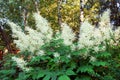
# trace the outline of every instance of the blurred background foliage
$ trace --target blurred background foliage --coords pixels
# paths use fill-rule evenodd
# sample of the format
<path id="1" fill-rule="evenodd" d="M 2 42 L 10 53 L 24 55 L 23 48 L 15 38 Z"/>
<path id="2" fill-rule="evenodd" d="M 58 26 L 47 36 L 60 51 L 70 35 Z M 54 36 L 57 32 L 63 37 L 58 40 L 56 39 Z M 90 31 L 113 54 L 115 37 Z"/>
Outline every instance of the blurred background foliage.
<path id="1" fill-rule="evenodd" d="M 23 24 L 24 24 L 23 20 L 24 14 L 26 14 L 28 22 L 28 24 L 26 25 L 34 26 L 34 21 L 32 17 L 32 13 L 36 12 L 36 7 L 35 2 L 39 3 L 38 4 L 38 8 L 40 12 L 40 14 L 44 17 L 50 22 L 51 26 L 54 30 L 57 30 L 59 28 L 58 25 L 58 12 L 57 5 L 59 0 L 0 0 L 0 6 L 1 8 L 0 13 L 0 17 L 2 18 L 4 17 L 10 19 L 12 21 L 24 26 Z M 92 24 L 97 24 L 97 23 L 99 20 L 100 14 L 101 14 L 108 8 L 110 8 L 112 11 L 112 17 L 111 15 L 112 20 L 113 20 L 117 19 L 120 15 L 119 10 L 120 12 L 119 5 L 117 7 L 117 2 L 119 3 L 120 1 L 118 0 L 87 0 L 87 1 L 84 6 L 84 14 L 85 18 L 89 20 Z M 80 7 L 80 0 L 61 0 L 61 6 L 60 13 L 61 11 L 62 22 L 66 22 L 71 27 L 76 30 L 78 30 L 75 28 L 79 27 L 79 23 Z M 117 23 L 116 20 L 115 23 Z"/>
<path id="2" fill-rule="evenodd" d="M 31 23 L 30 27 L 32 24 L 33 26 L 34 21 L 31 14 L 34 12 L 36 12 L 35 2 L 37 1 L 38 3 L 38 7 L 40 12 L 42 16 L 46 18 L 52 25 L 52 27 L 54 30 L 58 29 L 57 26 L 58 28 L 57 21 L 57 4 L 58 0 L 1 0 L 0 3 L 0 5 L 1 9 L 0 14 L 1 12 L 0 17 L 4 17 L 9 19 L 16 23 L 20 24 L 22 23 L 23 25 L 23 18 L 24 10 L 26 10 L 26 13 L 28 18 L 27 19 L 29 23 L 30 21 L 29 25 Z M 60 0 L 62 1 L 61 6 L 61 10 L 62 22 L 66 22 L 67 23 L 73 28 L 74 28 L 78 27 L 79 23 L 80 7 L 80 0 Z M 88 0 L 85 5 L 84 8 L 84 12 L 85 18 L 89 19 L 89 21 L 93 23 L 98 21 L 98 18 L 101 6 L 101 0 Z M 103 6 L 103 3 L 102 4 Z"/>

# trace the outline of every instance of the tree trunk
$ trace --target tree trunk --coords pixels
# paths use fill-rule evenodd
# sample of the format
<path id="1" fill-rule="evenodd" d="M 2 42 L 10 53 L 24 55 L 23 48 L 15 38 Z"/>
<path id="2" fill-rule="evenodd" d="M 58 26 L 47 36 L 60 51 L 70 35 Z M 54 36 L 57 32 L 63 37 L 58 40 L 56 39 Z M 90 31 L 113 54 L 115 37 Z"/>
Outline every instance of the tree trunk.
<path id="1" fill-rule="evenodd" d="M 12 49 L 10 43 L 10 41 L 7 35 L 3 30 L 1 27 L 3 26 L 0 26 L 0 31 L 2 38 L 3 41 L 5 41 L 5 44 L 8 50 L 8 52 L 12 53 Z"/>
<path id="2" fill-rule="evenodd" d="M 57 4 L 58 12 L 58 23 L 61 27 L 62 20 L 61 13 L 61 6 L 62 0 L 58 0 Z"/>
<path id="3" fill-rule="evenodd" d="M 40 14 L 38 1 L 35 1 L 35 6 L 36 12 Z"/>
<path id="4" fill-rule="evenodd" d="M 79 15 L 80 21 L 80 26 L 83 21 L 84 19 L 84 13 L 83 8 L 84 10 L 84 5 L 83 0 L 80 0 L 80 17 Z"/>
<path id="5" fill-rule="evenodd" d="M 27 14 L 27 9 L 23 8 L 23 26 L 24 26 L 23 30 L 25 30 L 25 26 L 27 25 L 27 16 L 28 12 Z"/>

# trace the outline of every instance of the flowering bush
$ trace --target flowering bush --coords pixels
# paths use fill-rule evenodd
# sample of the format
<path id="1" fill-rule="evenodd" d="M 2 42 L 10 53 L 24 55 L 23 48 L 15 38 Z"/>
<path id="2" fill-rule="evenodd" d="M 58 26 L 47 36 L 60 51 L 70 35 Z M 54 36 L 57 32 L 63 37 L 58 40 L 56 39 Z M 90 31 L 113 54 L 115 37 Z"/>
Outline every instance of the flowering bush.
<path id="1" fill-rule="evenodd" d="M 12 57 L 12 64 L 14 64 L 14 71 L 20 71 L 14 74 L 17 76 L 7 76 L 11 79 L 14 77 L 14 79 L 19 80 L 48 80 L 112 80 L 116 79 L 116 75 L 111 76 L 108 70 L 111 69 L 111 59 L 112 55 L 111 52 L 113 48 L 111 47 L 117 44 L 119 45 L 119 38 L 120 30 L 118 29 L 114 31 L 112 29 L 112 25 L 110 25 L 109 18 L 109 12 L 111 11 L 107 10 L 103 15 L 99 24 L 100 28 L 96 28 L 92 25 L 86 21 L 85 21 L 81 24 L 78 41 L 74 41 L 76 40 L 75 34 L 72 30 L 67 24 L 63 23 L 62 22 L 61 28 L 61 32 L 57 32 L 53 36 L 53 32 L 50 26 L 45 18 L 36 13 L 33 15 L 35 19 L 36 23 L 36 30 L 32 29 L 33 28 L 27 27 L 25 28 L 25 32 L 23 32 L 21 28 L 17 25 L 12 22 L 9 21 L 8 23 L 12 30 L 13 34 L 14 42 L 21 52 L 17 55 Z M 2 70 L 1 69 L 0 74 L 0 76 L 4 74 Z M 0 78 L 4 79 L 3 75 Z"/>

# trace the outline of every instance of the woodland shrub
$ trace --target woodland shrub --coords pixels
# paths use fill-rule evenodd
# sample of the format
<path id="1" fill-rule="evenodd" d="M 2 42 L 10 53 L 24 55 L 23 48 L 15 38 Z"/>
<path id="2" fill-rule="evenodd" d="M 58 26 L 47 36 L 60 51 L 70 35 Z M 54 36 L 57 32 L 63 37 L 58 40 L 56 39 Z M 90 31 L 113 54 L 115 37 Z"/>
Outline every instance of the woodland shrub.
<path id="1" fill-rule="evenodd" d="M 120 35 L 120 29 L 112 30 L 112 26 L 113 27 L 110 23 L 109 19 L 109 15 L 110 11 L 108 9 L 103 15 L 99 24 L 99 28 L 95 28 L 95 26 L 91 25 L 87 20 L 82 23 L 80 29 L 79 36 L 78 40 L 76 36 L 76 35 L 68 25 L 64 23 L 62 23 L 61 27 L 61 31 L 59 31 L 54 34 L 49 24 L 45 18 L 36 13 L 32 14 L 35 19 L 36 25 L 36 29 L 33 29 L 27 26 L 25 27 L 25 31 L 22 30 L 21 27 L 12 22 L 8 21 L 8 25 L 11 27 L 12 33 L 12 37 L 14 38 L 14 42 L 21 52 L 18 55 L 14 56 L 8 55 L 3 59 L 5 59 L 4 64 L 0 71 L 0 79 L 5 80 L 117 80 L 119 77 L 120 71 L 115 71 L 119 68 L 118 61 L 118 56 L 114 55 L 119 55 L 120 51 L 119 48 L 120 38 L 119 33 Z"/>

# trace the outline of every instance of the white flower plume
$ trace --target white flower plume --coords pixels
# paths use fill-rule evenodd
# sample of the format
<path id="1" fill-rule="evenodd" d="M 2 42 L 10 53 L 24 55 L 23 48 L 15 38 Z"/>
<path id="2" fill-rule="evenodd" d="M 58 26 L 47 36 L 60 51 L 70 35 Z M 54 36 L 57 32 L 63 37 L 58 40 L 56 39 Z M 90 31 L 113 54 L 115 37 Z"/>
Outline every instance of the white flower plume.
<path id="1" fill-rule="evenodd" d="M 79 49 L 84 48 L 91 48 L 95 50 L 95 51 L 99 51 L 104 50 L 102 49 L 98 49 L 98 46 L 103 42 L 105 42 L 105 40 L 110 40 L 111 39 L 111 35 L 113 35 L 113 32 L 111 28 L 109 27 L 104 27 L 96 28 L 86 21 L 84 22 L 83 23 L 80 28 L 80 32 L 79 36 L 78 47 Z M 105 50 L 105 47 L 104 49 Z"/>
<path id="2" fill-rule="evenodd" d="M 62 28 L 61 38 L 64 40 L 64 44 L 67 45 L 72 45 L 72 44 L 75 39 L 75 32 L 74 34 L 72 30 L 67 24 L 63 23 L 62 24 L 61 26 Z"/>
<path id="3" fill-rule="evenodd" d="M 12 22 L 9 21 L 8 23 L 11 28 L 13 35 L 12 33 L 13 38 L 15 38 L 14 42 L 18 48 L 22 51 L 23 51 L 27 50 L 31 52 L 35 52 L 35 51 L 40 49 L 40 45 L 41 46 L 45 43 L 50 41 L 52 38 L 53 32 L 48 23 L 47 20 L 37 13 L 33 13 L 35 14 L 33 15 L 35 19 L 36 23 L 36 30 L 33 29 L 27 26 L 25 27 L 25 31 L 27 31 L 27 33 L 24 33 L 21 28 L 21 27 Z"/>
<path id="4" fill-rule="evenodd" d="M 90 47 L 90 46 L 94 45 L 93 39 L 92 41 L 94 27 L 86 21 L 84 22 L 83 22 L 80 28 L 80 31 L 78 45 L 79 43 L 78 47 L 81 48 L 88 46 Z"/>
<path id="5" fill-rule="evenodd" d="M 34 13 L 33 16 L 35 20 L 36 25 L 36 29 L 42 33 L 45 37 L 44 37 L 46 41 L 50 41 L 48 40 L 52 39 L 53 32 L 50 26 L 51 25 L 49 25 L 47 20 L 37 13 Z"/>
<path id="6" fill-rule="evenodd" d="M 13 37 L 14 38 L 15 38 L 14 42 L 18 48 L 22 51 L 29 50 L 30 52 L 34 52 L 34 51 L 39 49 L 41 45 L 45 44 L 44 43 L 42 38 L 43 36 L 40 32 L 36 32 L 38 31 L 32 29 L 28 27 L 24 28 L 27 29 L 25 30 L 29 32 L 26 34 L 24 33 L 20 27 L 21 26 L 17 26 L 15 23 L 11 22 L 8 22 L 8 23 L 10 26 L 12 30 L 13 34 L 12 33 Z"/>
<path id="7" fill-rule="evenodd" d="M 18 67 L 22 69 L 23 71 L 26 70 L 24 71 L 29 71 L 30 69 L 26 67 L 27 64 L 28 63 L 21 58 L 18 58 L 14 56 L 13 58 L 12 56 L 12 60 L 16 62 Z"/>
<path id="8" fill-rule="evenodd" d="M 110 21 L 110 10 L 109 9 L 105 11 L 102 15 L 100 19 L 100 23 L 99 21 L 100 27 L 110 27 L 111 26 Z"/>

